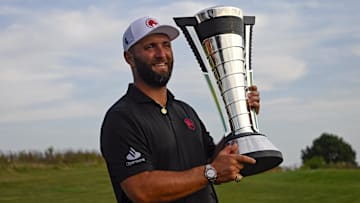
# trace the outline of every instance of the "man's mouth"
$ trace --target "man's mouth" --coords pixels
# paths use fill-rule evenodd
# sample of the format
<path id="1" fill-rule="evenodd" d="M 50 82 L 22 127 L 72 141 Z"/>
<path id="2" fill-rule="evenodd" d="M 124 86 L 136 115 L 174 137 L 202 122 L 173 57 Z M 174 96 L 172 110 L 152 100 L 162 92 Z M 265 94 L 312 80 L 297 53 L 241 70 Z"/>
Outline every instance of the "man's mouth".
<path id="1" fill-rule="evenodd" d="M 160 68 L 163 69 L 168 67 L 167 64 L 168 63 L 157 63 L 152 65 L 156 68 Z"/>

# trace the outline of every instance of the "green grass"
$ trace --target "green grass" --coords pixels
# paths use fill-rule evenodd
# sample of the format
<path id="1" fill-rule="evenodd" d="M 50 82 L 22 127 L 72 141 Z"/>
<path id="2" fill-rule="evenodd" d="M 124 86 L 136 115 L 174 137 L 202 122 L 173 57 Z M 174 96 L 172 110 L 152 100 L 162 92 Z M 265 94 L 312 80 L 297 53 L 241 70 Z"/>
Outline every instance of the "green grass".
<path id="1" fill-rule="evenodd" d="M 63 166 L 59 167 L 31 168 L 27 167 L 12 169 L 0 169 L 0 202 L 8 202 L 39 203 L 45 202 L 50 203 L 59 202 L 78 203 L 97 202 L 102 203 L 115 202 L 115 197 L 112 190 L 110 181 L 108 177 L 105 165 L 97 165 L 89 166 L 81 165 L 79 166 L 65 167 Z"/>
<path id="2" fill-rule="evenodd" d="M 321 170 L 303 170 L 283 172 L 269 172 L 244 178 L 242 182 L 238 183 L 223 184 L 216 187 L 220 201 L 225 203 L 236 202 L 247 202 L 258 203 L 262 202 L 271 203 L 301 203 L 305 202 L 310 203 L 320 202 L 333 203 L 360 203 L 360 170 L 330 169 L 325 169 Z"/>
<path id="3" fill-rule="evenodd" d="M 269 172 L 244 178 L 242 182 L 238 183 L 229 183 L 215 186 L 221 203 L 273 203 L 295 203 L 299 202 L 314 203 L 322 202 L 331 203 L 360 203 L 360 170 L 350 169 L 346 170 L 342 169 L 326 169 L 321 170 L 304 170 L 281 172 Z M 83 164 L 69 167 L 64 166 L 54 167 L 34 167 L 0 168 L 0 202 L 48 203 L 63 202 L 75 203 L 100 202 L 115 202 L 115 199 L 105 165 L 100 164 L 96 165 L 87 166 Z"/>

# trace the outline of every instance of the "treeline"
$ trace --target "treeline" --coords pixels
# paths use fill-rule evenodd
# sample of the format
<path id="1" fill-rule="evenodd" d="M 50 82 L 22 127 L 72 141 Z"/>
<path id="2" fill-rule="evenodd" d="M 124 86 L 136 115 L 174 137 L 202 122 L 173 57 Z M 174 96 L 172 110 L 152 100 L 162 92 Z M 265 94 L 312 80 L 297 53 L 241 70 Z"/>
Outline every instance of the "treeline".
<path id="1" fill-rule="evenodd" d="M 43 152 L 34 150 L 14 152 L 4 152 L 0 151 L 0 167 L 3 168 L 25 166 L 23 165 L 36 167 L 39 166 L 52 166 L 80 164 L 100 164 L 105 163 L 100 153 L 96 151 L 87 151 L 79 150 L 75 151 L 71 150 L 61 151 L 55 151 L 53 147 L 49 147 Z"/>

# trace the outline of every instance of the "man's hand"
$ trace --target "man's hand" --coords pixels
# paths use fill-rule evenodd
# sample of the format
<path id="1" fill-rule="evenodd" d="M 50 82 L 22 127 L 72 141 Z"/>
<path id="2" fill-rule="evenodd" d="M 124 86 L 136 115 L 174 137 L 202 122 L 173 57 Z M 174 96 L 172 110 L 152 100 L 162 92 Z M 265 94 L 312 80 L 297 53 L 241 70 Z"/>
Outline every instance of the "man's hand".
<path id="1" fill-rule="evenodd" d="M 260 108 L 260 94 L 257 89 L 257 86 L 254 85 L 249 87 L 249 92 L 247 96 L 247 102 L 250 109 L 255 109 L 256 114 L 259 114 Z"/>
<path id="2" fill-rule="evenodd" d="M 219 184 L 231 181 L 234 181 L 237 175 L 240 174 L 241 169 L 243 169 L 245 164 L 255 164 L 256 160 L 248 156 L 238 154 L 238 146 L 235 142 L 234 144 L 230 144 L 228 145 L 222 150 L 219 153 L 215 158 L 211 164 L 216 169 L 217 173 L 216 185 L 217 184 Z"/>

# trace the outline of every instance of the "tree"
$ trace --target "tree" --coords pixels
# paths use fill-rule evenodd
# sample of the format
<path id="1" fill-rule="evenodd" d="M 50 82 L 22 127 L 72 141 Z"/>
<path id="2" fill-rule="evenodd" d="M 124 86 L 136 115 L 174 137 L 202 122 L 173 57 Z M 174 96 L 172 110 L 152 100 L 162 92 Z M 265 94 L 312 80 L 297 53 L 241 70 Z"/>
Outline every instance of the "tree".
<path id="1" fill-rule="evenodd" d="M 314 140 L 311 147 L 307 146 L 305 150 L 301 150 L 301 157 L 304 164 L 307 163 L 315 157 L 317 158 L 321 157 L 325 163 L 325 164 L 329 165 L 333 164 L 337 165 L 338 164 L 344 164 L 348 166 L 357 166 L 356 159 L 356 154 L 352 147 L 341 138 L 336 135 L 325 133 L 323 133 L 320 137 Z"/>

